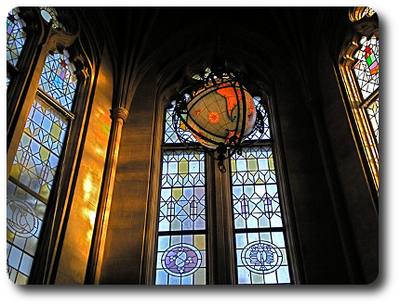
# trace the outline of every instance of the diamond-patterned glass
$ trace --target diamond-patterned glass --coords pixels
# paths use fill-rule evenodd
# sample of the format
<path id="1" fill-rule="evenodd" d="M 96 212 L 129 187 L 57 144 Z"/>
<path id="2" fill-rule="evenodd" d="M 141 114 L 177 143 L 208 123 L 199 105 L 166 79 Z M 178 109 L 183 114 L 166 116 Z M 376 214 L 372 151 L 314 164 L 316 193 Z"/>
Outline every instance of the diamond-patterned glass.
<path id="1" fill-rule="evenodd" d="M 36 97 L 34 101 L 22 136 L 18 148 L 11 170 L 10 176 L 16 179 L 21 183 L 47 200 L 52 187 L 58 164 L 68 123 L 58 112 Z"/>
<path id="2" fill-rule="evenodd" d="M 179 138 L 175 129 L 175 124 L 173 121 L 173 112 L 174 112 L 173 108 L 171 108 L 166 110 L 165 115 L 164 136 L 164 143 L 169 144 L 177 144 L 181 143 L 181 139 Z M 180 121 L 180 125 L 178 129 L 178 133 L 186 140 L 189 142 L 197 142 L 190 131 L 185 125 L 182 121 Z"/>
<path id="3" fill-rule="evenodd" d="M 266 146 L 258 147 L 244 148 L 242 154 L 243 155 L 235 154 L 231 160 L 232 178 L 232 194 L 234 219 L 235 229 L 252 228 L 261 228 L 282 227 L 282 222 L 281 213 L 272 150 L 270 147 Z"/>
<path id="4" fill-rule="evenodd" d="M 170 150 L 171 151 L 164 151 L 161 194 L 160 203 L 159 231 L 205 230 L 205 186 L 204 153 L 196 151 Z"/>
<path id="5" fill-rule="evenodd" d="M 73 65 L 69 62 L 68 54 L 66 51 L 62 54 L 58 53 L 50 54 L 47 57 L 44 65 L 39 83 L 39 87 L 42 89 L 65 108 L 69 111 L 71 111 L 76 88 L 77 86 L 77 79 L 73 71 L 74 69 Z"/>
<path id="6" fill-rule="evenodd" d="M 23 20 L 19 16 L 19 9 L 14 7 L 9 13 L 7 19 L 7 23 L 6 27 L 7 33 L 7 46 L 6 50 L 7 56 L 7 61 L 13 65 L 13 66 L 17 66 L 17 63 L 23 48 L 27 36 L 23 29 L 25 24 Z"/>
<path id="7" fill-rule="evenodd" d="M 160 285 L 201 285 L 206 284 L 206 212 L 205 167 L 205 157 L 204 152 L 196 150 L 187 150 L 172 149 L 163 151 L 163 166 L 162 170 L 159 215 L 158 238 L 156 272 L 155 284 Z"/>

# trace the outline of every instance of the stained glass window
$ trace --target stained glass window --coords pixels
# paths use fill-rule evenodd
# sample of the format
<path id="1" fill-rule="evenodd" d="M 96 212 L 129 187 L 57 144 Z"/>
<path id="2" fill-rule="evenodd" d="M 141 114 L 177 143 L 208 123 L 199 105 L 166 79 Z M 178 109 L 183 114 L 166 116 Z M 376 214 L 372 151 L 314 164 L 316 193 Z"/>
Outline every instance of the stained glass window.
<path id="1" fill-rule="evenodd" d="M 205 236 L 206 220 L 205 208 L 206 204 L 205 185 L 205 159 L 204 152 L 195 150 L 164 150 L 160 200 L 156 278 L 156 285 L 195 285 L 206 284 L 206 240 Z"/>
<path id="2" fill-rule="evenodd" d="M 42 6 L 41 8 L 40 6 L 41 11 L 41 15 L 44 20 L 49 23 L 50 22 L 52 21 L 52 27 L 56 29 L 65 29 L 65 28 L 60 21 L 59 23 L 58 17 L 57 19 L 58 14 L 55 8 L 51 7 L 46 7 Z"/>
<path id="3" fill-rule="evenodd" d="M 53 183 L 63 144 L 68 124 L 67 120 L 38 97 L 34 101 L 19 144 L 18 150 L 11 169 L 10 176 L 17 180 L 21 183 L 47 200 L 49 196 Z"/>
<path id="4" fill-rule="evenodd" d="M 67 51 L 65 50 L 63 54 L 58 53 L 50 54 L 47 56 L 39 83 L 39 87 L 42 89 L 54 99 L 60 103 L 63 107 L 69 111 L 71 111 L 73 100 L 77 84 L 77 80 L 74 72 L 75 68 L 69 61 L 69 56 Z"/>
<path id="5" fill-rule="evenodd" d="M 379 123 L 379 64 L 380 60 L 379 55 L 379 40 L 374 34 L 369 39 L 366 35 L 360 39 L 358 48 L 354 55 L 355 61 L 351 68 L 352 74 L 345 75 L 350 81 L 345 83 L 350 85 L 354 92 L 350 97 L 352 105 L 352 110 L 364 149 L 365 155 L 371 171 L 376 188 L 379 190 Z"/>
<path id="6" fill-rule="evenodd" d="M 270 129 L 269 124 L 268 113 L 265 108 L 260 102 L 261 98 L 257 96 L 253 98 L 253 101 L 255 106 L 258 111 L 262 116 L 262 125 L 263 129 L 261 130 L 260 130 L 256 127 L 253 131 L 246 139 L 247 140 L 266 140 L 270 139 Z M 258 121 L 261 118 L 257 118 Z"/>
<path id="7" fill-rule="evenodd" d="M 371 103 L 365 108 L 370 121 L 372 126 L 372 128 L 376 137 L 377 142 L 379 143 L 379 98 L 378 98 Z"/>
<path id="8" fill-rule="evenodd" d="M 282 215 L 278 191 L 276 172 L 274 164 L 272 145 L 261 146 L 244 148 L 241 155 L 235 154 L 231 160 L 232 199 L 236 249 L 237 271 L 239 284 L 281 284 L 290 283 L 290 279 L 283 229 Z"/>
<path id="9" fill-rule="evenodd" d="M 205 230 L 205 185 L 204 152 L 192 151 L 173 150 L 164 152 L 163 167 L 161 196 L 160 203 L 159 231 Z"/>
<path id="10" fill-rule="evenodd" d="M 256 129 L 245 139 L 241 152 L 234 154 L 230 161 L 229 171 L 220 177 L 207 170 L 207 178 L 205 168 L 206 152 L 183 124 L 174 122 L 174 114 L 173 107 L 165 111 L 160 197 L 159 203 L 158 228 L 155 276 L 155 285 L 187 285 L 206 284 L 216 280 L 215 276 L 208 280 L 207 274 L 215 275 L 220 267 L 213 265 L 206 266 L 206 259 L 218 257 L 221 250 L 207 250 L 207 238 L 217 245 L 233 257 L 224 258 L 228 266 L 236 265 L 236 278 L 239 284 L 287 284 L 291 282 L 278 185 L 267 103 L 259 97 L 253 97 L 254 105 L 262 116 L 257 116 Z M 219 233 L 214 232 L 216 227 L 207 225 L 207 205 L 214 205 L 223 210 L 231 206 L 233 219 L 216 220 L 216 216 L 208 215 L 213 222 L 221 222 L 223 229 L 234 229 L 229 234 L 235 243 L 235 249 L 231 250 Z M 216 185 L 230 183 L 232 189 L 222 190 L 227 196 L 217 200 L 214 196 L 206 194 L 214 188 L 206 188 L 206 180 Z M 200 74 L 192 77 L 197 80 L 204 80 Z M 212 71 L 207 68 L 203 75 L 208 76 Z"/>
<path id="11" fill-rule="evenodd" d="M 7 253 L 8 273 L 10 280 L 18 284 L 26 284 L 30 273 L 39 238 L 46 209 L 46 204 L 39 200 L 34 196 L 10 181 L 8 181 L 7 186 Z"/>
<path id="12" fill-rule="evenodd" d="M 70 117 L 65 116 L 71 110 L 77 84 L 77 80 L 72 71 L 68 59 L 68 52 L 61 54 L 57 53 L 48 55 L 42 71 L 42 75 L 39 84 L 38 92 L 32 104 L 10 173 L 7 194 L 7 258 L 9 279 L 18 284 L 26 284 L 28 281 L 42 227 L 43 220 L 55 181 L 58 168 L 67 134 Z M 58 110 L 62 107 L 66 110 L 62 113 Z"/>
<path id="13" fill-rule="evenodd" d="M 11 64 L 16 67 L 25 42 L 27 37 L 25 32 L 23 28 L 24 28 L 25 24 L 23 20 L 19 16 L 19 8 L 14 8 L 8 13 L 6 29 L 7 31 L 7 61 Z"/>
<path id="14" fill-rule="evenodd" d="M 164 143 L 169 144 L 177 144 L 181 143 L 181 138 L 179 138 L 178 133 L 182 136 L 183 139 L 187 139 L 190 142 L 196 142 L 196 141 L 193 136 L 189 129 L 181 122 L 179 123 L 179 127 L 177 131 L 176 132 L 175 125 L 176 124 L 173 120 L 173 108 L 170 108 L 166 110 L 165 120 L 164 135 Z M 173 101 L 172 105 L 174 106 L 175 104 Z"/>
<path id="15" fill-rule="evenodd" d="M 379 41 L 374 35 L 369 41 L 365 35 L 360 42 L 361 48 L 356 52 L 355 57 L 358 60 L 353 67 L 354 75 L 358 82 L 362 97 L 364 100 L 371 96 L 379 87 Z"/>
<path id="16" fill-rule="evenodd" d="M 206 284 L 206 238 L 205 234 L 186 234 L 184 235 L 159 235 L 158 242 L 156 274 L 156 285 L 202 285 Z"/>

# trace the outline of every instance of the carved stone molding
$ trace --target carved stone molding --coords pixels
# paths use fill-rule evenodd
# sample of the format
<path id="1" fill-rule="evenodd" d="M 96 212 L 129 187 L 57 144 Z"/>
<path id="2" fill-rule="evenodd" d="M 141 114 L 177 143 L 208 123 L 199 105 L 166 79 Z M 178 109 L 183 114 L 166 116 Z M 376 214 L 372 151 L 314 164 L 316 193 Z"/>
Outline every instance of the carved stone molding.
<path id="1" fill-rule="evenodd" d="M 110 111 L 111 113 L 111 117 L 113 120 L 116 119 L 122 119 L 124 124 L 127 118 L 129 113 L 128 110 L 122 107 L 117 107 L 119 108 L 115 108 Z"/>

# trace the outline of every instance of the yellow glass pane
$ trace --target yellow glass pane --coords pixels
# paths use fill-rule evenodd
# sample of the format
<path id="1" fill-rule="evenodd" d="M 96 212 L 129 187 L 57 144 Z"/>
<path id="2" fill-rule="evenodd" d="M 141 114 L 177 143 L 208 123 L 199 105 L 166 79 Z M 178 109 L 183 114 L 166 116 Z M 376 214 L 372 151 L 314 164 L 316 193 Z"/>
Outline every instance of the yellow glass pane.
<path id="1" fill-rule="evenodd" d="M 42 186 L 40 190 L 39 195 L 40 195 L 46 199 L 48 199 L 48 198 L 50 194 L 50 190 L 47 184 L 43 186 Z"/>
<path id="2" fill-rule="evenodd" d="M 46 149 L 46 148 L 42 146 L 40 149 L 39 153 L 40 153 L 41 160 L 44 161 L 48 160 L 50 153 L 50 151 Z"/>
<path id="3" fill-rule="evenodd" d="M 50 134 L 56 138 L 59 139 L 61 132 L 61 128 L 59 124 L 59 122 L 54 122 L 51 129 Z"/>
<path id="4" fill-rule="evenodd" d="M 172 188 L 172 196 L 177 202 L 182 196 L 182 188 Z"/>
<path id="5" fill-rule="evenodd" d="M 273 158 L 273 154 L 271 154 L 268 158 L 268 165 L 270 170 L 274 173 L 275 173 L 274 162 Z"/>
<path id="6" fill-rule="evenodd" d="M 16 234 L 12 233 L 7 227 L 7 241 L 8 241 L 12 243 L 14 239 L 15 235 Z"/>
<path id="7" fill-rule="evenodd" d="M 189 165 L 189 163 L 186 158 L 182 158 L 179 163 L 178 166 L 178 172 L 182 178 L 185 178 L 188 173 Z"/>
<path id="8" fill-rule="evenodd" d="M 10 175 L 12 177 L 18 179 L 20 175 L 20 171 L 19 166 L 18 164 L 13 164 L 11 168 Z"/>
<path id="9" fill-rule="evenodd" d="M 248 172 L 250 172 L 253 176 L 258 170 L 258 166 L 257 159 L 252 155 L 250 155 L 247 160 L 247 168 Z"/>
<path id="10" fill-rule="evenodd" d="M 205 248 L 205 235 L 195 235 L 194 238 L 194 245 L 197 249 L 202 250 L 206 249 Z"/>

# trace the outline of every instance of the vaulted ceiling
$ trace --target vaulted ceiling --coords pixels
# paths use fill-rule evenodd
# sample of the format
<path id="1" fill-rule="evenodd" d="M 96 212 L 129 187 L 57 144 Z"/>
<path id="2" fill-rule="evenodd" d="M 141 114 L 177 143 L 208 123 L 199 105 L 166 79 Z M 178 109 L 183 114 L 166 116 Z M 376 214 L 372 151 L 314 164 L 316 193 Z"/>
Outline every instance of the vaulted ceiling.
<path id="1" fill-rule="evenodd" d="M 99 7 L 78 9 L 84 14 L 87 23 L 96 34 L 99 44 L 106 44 L 113 61 L 115 88 L 124 95 L 133 94 L 138 83 L 151 67 L 158 69 L 160 88 L 167 88 L 174 84 L 180 84 L 198 69 L 204 69 L 217 55 L 230 62 L 243 71 L 263 80 L 270 78 L 282 69 L 309 84 L 313 84 L 313 80 L 304 79 L 303 76 L 317 67 L 313 58 L 317 56 L 318 48 L 322 34 L 338 33 L 331 28 L 346 26 L 343 15 L 344 8 L 278 8 L 274 7 L 246 8 L 240 7 L 230 8 L 226 7 L 208 8 L 172 8 Z M 336 38 L 333 34 L 331 44 L 336 48 Z M 129 101 L 131 96 L 121 96 L 121 100 Z"/>

